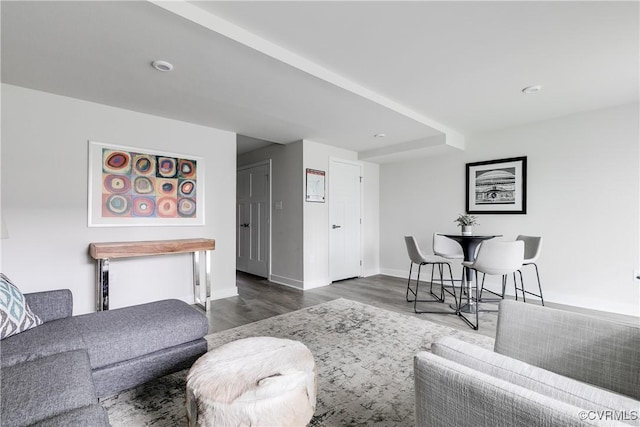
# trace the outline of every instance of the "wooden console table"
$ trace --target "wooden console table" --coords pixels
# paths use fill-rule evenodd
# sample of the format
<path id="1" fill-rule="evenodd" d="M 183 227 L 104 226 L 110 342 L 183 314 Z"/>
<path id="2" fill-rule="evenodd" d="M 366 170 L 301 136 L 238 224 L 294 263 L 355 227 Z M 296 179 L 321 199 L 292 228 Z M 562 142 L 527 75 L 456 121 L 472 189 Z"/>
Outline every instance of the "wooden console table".
<path id="1" fill-rule="evenodd" d="M 207 300 L 210 296 L 211 286 L 211 251 L 215 249 L 215 239 L 181 239 L 179 240 L 143 241 L 131 242 L 110 242 L 90 243 L 89 248 L 91 257 L 96 260 L 96 311 L 109 310 L 109 263 L 111 258 L 122 258 L 170 254 L 193 253 L 193 279 L 195 303 L 206 310 Z M 201 280 L 200 257 L 204 254 L 205 261 L 205 275 L 204 279 L 206 294 L 204 301 L 201 300 Z"/>

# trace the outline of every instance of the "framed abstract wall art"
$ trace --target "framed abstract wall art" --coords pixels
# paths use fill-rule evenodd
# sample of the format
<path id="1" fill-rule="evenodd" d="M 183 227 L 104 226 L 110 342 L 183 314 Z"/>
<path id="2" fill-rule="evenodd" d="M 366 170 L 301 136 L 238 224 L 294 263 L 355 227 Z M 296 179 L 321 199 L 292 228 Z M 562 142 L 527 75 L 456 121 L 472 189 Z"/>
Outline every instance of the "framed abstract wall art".
<path id="1" fill-rule="evenodd" d="M 527 178 L 527 157 L 518 157 L 471 163 L 466 164 L 466 211 L 470 214 L 526 214 Z"/>
<path id="2" fill-rule="evenodd" d="M 88 226 L 131 226 L 204 225 L 204 161 L 200 157 L 179 154 L 153 151 L 145 149 L 120 146 L 89 141 Z"/>

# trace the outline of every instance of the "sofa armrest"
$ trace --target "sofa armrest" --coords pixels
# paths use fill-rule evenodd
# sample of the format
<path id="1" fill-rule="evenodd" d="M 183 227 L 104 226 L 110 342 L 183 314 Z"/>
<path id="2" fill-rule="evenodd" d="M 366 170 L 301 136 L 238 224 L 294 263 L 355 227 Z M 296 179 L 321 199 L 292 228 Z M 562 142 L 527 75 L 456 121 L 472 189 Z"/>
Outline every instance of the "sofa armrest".
<path id="1" fill-rule="evenodd" d="M 640 326 L 616 322 L 577 313 L 505 300 L 500 303 L 494 351 L 570 378 L 617 392 L 636 399 L 640 399 L 640 338 Z"/>
<path id="2" fill-rule="evenodd" d="M 416 404 L 416 426 L 442 426 L 446 427 L 465 426 L 550 426 L 619 425 L 619 423 L 597 420 L 581 420 L 581 411 L 591 409 L 577 407 L 526 389 L 427 352 L 420 352 L 414 358 L 414 373 Z"/>
<path id="3" fill-rule="evenodd" d="M 44 322 L 46 322 L 72 316 L 73 306 L 73 299 L 71 291 L 66 288 L 61 290 L 45 291 L 25 294 L 25 298 L 32 311 Z"/>

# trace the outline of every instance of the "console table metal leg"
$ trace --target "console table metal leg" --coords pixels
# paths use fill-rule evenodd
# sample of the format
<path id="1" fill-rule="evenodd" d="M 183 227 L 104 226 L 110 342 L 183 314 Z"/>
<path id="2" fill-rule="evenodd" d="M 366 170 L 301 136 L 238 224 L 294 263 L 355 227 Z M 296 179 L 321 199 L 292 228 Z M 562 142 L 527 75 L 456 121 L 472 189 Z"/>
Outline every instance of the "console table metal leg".
<path id="1" fill-rule="evenodd" d="M 109 259 L 98 259 L 96 269 L 96 311 L 109 310 Z"/>
<path id="2" fill-rule="evenodd" d="M 203 305 L 201 298 L 200 275 L 201 277 L 200 266 L 200 252 L 196 251 L 193 254 L 193 274 L 194 296 L 194 300 L 195 304 L 205 309 L 206 309 L 206 301 Z"/>
<path id="3" fill-rule="evenodd" d="M 197 251 L 193 253 L 193 272 L 194 296 L 195 304 L 206 310 L 208 301 L 211 295 L 211 251 Z M 201 255 L 204 255 L 204 260 L 205 272 L 204 283 L 205 287 L 204 292 L 204 298 L 203 298 L 201 275 L 202 275 L 200 261 Z"/>
<path id="4" fill-rule="evenodd" d="M 206 294 L 205 305 L 206 305 L 211 296 L 211 250 L 207 250 L 206 252 L 205 250 L 205 264 L 206 286 Z"/>

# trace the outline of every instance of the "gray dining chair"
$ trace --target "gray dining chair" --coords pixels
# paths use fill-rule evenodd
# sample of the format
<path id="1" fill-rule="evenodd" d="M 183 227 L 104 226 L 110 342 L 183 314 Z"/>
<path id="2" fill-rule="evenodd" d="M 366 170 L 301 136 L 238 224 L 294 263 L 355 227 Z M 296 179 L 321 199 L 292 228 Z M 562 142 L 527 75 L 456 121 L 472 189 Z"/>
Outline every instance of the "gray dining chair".
<path id="1" fill-rule="evenodd" d="M 464 259 L 464 255 L 463 250 L 459 243 L 443 235 L 444 233 L 437 232 L 433 234 L 433 249 L 434 255 L 453 260 L 459 259 L 460 260 Z"/>
<path id="2" fill-rule="evenodd" d="M 434 256 L 424 255 L 420 249 L 414 236 L 405 236 L 404 238 L 410 262 L 410 267 L 407 285 L 406 298 L 407 302 L 414 302 L 414 313 L 457 314 L 457 301 L 450 263 L 445 258 Z M 445 311 L 439 310 L 435 311 L 421 310 L 418 309 L 417 303 L 422 302 L 434 302 L 445 303 L 445 292 L 454 297 L 456 304 L 456 311 Z M 421 267 L 425 265 L 431 265 L 431 277 L 429 289 L 429 293 L 434 298 L 425 300 L 419 298 L 419 292 Z M 433 286 L 434 270 L 437 265 L 440 281 L 440 295 L 433 293 Z M 443 275 L 445 266 L 448 268 L 453 292 L 445 287 Z M 415 290 L 411 286 L 411 277 L 414 264 L 418 264 L 418 271 L 415 283 Z"/>
<path id="3" fill-rule="evenodd" d="M 461 262 L 464 258 L 464 253 L 461 245 L 457 242 L 445 236 L 446 233 L 436 232 L 433 233 L 432 246 L 434 255 L 444 258 L 448 260 L 457 261 Z M 458 282 L 462 279 L 458 278 L 453 280 Z"/>
<path id="4" fill-rule="evenodd" d="M 465 284 L 465 274 L 466 269 L 463 269 L 463 279 L 461 283 L 460 301 L 458 305 L 459 309 L 459 314 L 463 319 L 472 329 L 477 330 L 479 326 L 479 311 L 498 311 L 494 310 L 479 309 L 479 302 L 492 302 L 504 298 L 505 291 L 507 280 L 507 276 L 515 273 L 522 267 L 524 260 L 524 241 L 501 241 L 487 240 L 482 242 L 478 250 L 475 261 L 471 262 L 467 261 L 462 262 L 463 266 L 474 270 L 478 273 L 483 273 L 483 287 L 479 291 L 477 276 L 475 282 L 475 293 L 468 295 L 469 300 L 475 305 L 475 324 L 462 314 L 462 289 Z M 484 278 L 486 274 L 502 276 L 502 294 L 496 294 L 501 298 L 491 300 L 482 298 L 482 293 L 484 286 Z M 514 274 L 514 287 L 515 285 L 515 276 Z"/>
<path id="5" fill-rule="evenodd" d="M 532 265 L 535 269 L 538 284 L 539 292 L 538 294 L 524 290 L 524 283 L 521 269 L 518 271 L 520 275 L 521 288 L 516 287 L 516 301 L 518 298 L 518 291 L 522 292 L 523 301 L 526 302 L 526 294 L 528 294 L 540 298 L 541 303 L 544 307 L 544 301 L 542 293 L 539 273 L 537 264 L 536 263 L 540 255 L 542 243 L 542 237 L 538 236 L 533 236 L 519 235 L 515 240 L 524 242 L 524 257 L 523 266 L 527 266 Z"/>

